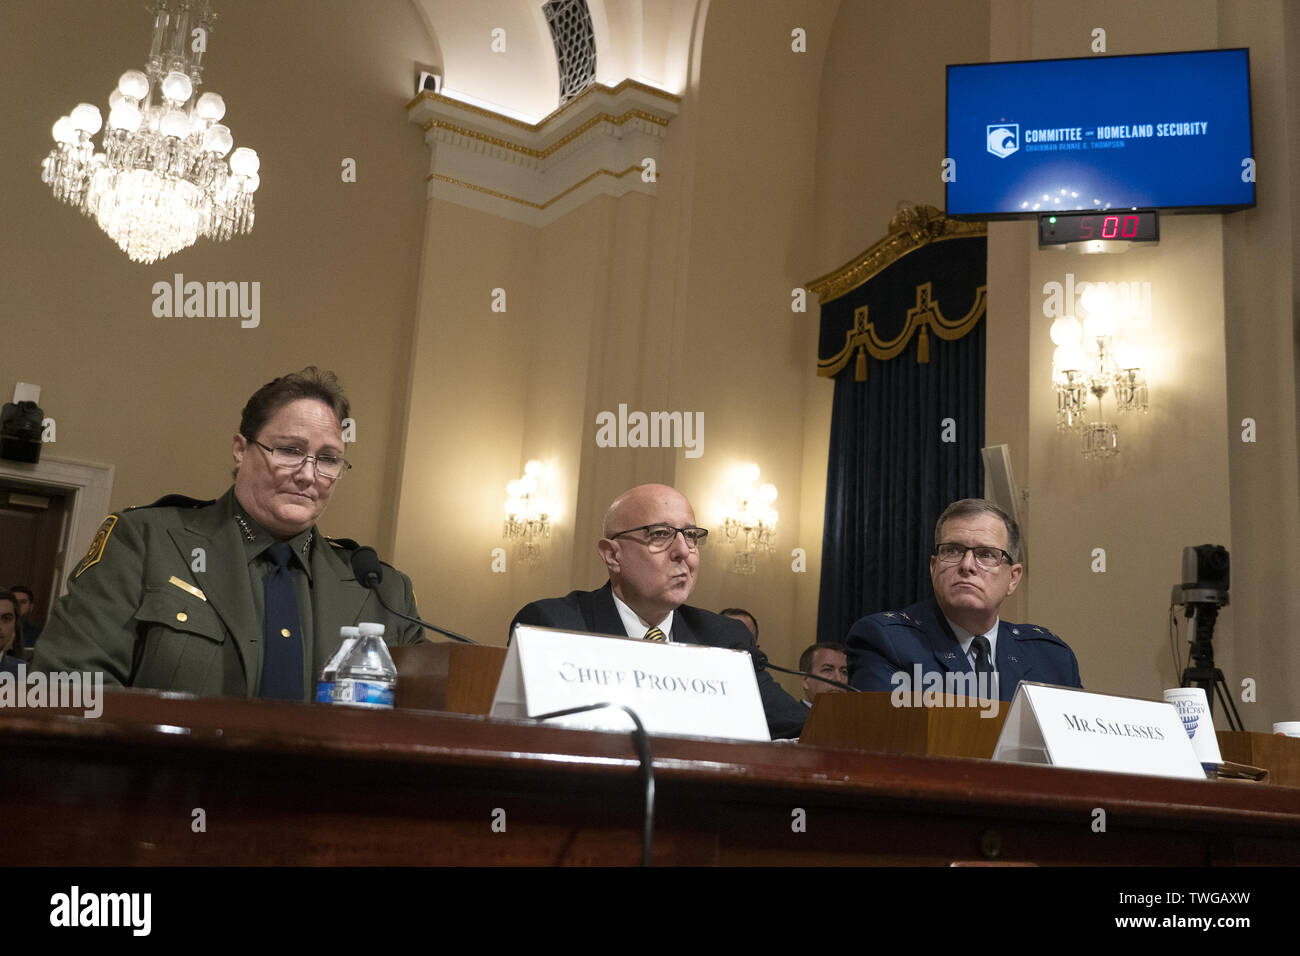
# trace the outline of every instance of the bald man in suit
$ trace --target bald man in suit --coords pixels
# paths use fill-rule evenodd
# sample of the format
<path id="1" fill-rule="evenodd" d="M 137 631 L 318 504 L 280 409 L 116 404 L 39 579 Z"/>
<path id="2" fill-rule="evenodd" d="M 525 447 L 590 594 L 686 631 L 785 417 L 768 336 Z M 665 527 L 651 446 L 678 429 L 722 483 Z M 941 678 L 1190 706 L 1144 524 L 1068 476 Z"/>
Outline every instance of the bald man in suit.
<path id="1" fill-rule="evenodd" d="M 740 621 L 685 604 L 696 583 L 700 553 L 707 531 L 697 527 L 690 503 L 679 491 L 667 485 L 649 484 L 630 489 L 612 503 L 605 517 L 602 536 L 596 547 L 608 570 L 609 582 L 595 591 L 574 590 L 564 597 L 534 601 L 518 611 L 511 624 L 511 635 L 516 623 L 653 640 L 697 644 L 753 652 L 754 637 Z M 785 692 L 764 670 L 755 675 L 772 738 L 798 737 L 807 710 Z"/>

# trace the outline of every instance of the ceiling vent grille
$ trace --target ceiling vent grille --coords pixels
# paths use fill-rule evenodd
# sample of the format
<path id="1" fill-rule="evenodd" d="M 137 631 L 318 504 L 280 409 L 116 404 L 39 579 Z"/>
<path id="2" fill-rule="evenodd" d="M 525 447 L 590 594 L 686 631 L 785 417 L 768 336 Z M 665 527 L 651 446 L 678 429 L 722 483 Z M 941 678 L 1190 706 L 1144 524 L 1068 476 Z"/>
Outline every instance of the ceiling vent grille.
<path id="1" fill-rule="evenodd" d="M 560 85 L 559 105 L 563 105 L 593 84 L 596 76 L 596 50 L 591 17 L 585 0 L 551 0 L 542 6 L 552 36 L 558 62 Z"/>

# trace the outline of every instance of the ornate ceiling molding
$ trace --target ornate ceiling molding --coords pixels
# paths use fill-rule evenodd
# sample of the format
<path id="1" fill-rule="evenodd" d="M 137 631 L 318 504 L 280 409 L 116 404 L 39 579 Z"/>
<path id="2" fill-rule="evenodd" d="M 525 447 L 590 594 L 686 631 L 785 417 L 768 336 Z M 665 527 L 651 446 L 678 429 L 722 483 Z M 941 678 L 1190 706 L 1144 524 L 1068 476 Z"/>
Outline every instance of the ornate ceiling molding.
<path id="1" fill-rule="evenodd" d="M 630 79 L 613 87 L 595 85 L 534 125 L 427 91 L 408 103 L 408 119 L 421 125 L 432 156 L 427 195 L 535 226 L 544 226 L 598 195 L 620 196 L 631 191 L 655 195 L 665 129 L 678 112 L 681 98 Z M 646 160 L 653 161 L 654 177 L 645 174 Z"/>

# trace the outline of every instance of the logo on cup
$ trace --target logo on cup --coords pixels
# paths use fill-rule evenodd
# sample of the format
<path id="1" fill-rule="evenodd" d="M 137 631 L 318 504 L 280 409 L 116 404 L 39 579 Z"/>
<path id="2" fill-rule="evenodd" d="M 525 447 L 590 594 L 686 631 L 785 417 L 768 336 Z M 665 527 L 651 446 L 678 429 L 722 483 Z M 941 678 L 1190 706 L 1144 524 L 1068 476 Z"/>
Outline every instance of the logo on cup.
<path id="1" fill-rule="evenodd" d="M 1190 740 L 1194 738 L 1201 714 L 1200 713 L 1201 708 L 1196 701 L 1184 698 L 1173 701 Z"/>

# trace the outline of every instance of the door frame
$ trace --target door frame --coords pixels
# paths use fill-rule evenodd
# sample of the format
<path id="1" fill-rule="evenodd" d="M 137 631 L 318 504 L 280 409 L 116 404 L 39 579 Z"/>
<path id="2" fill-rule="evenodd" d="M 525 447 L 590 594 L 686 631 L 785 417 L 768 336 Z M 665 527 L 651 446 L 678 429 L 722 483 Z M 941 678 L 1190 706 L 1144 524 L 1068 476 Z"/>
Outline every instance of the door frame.
<path id="1" fill-rule="evenodd" d="M 12 478 L 30 485 L 71 493 L 71 503 L 56 562 L 55 581 L 45 583 L 45 593 L 51 595 L 47 608 L 47 616 L 55 598 L 64 595 L 70 567 L 69 554 L 75 555 L 89 545 L 99 524 L 110 511 L 110 502 L 115 470 L 113 465 L 70 459 L 44 457 L 38 463 L 29 463 L 0 460 L 0 478 Z"/>

